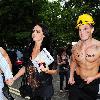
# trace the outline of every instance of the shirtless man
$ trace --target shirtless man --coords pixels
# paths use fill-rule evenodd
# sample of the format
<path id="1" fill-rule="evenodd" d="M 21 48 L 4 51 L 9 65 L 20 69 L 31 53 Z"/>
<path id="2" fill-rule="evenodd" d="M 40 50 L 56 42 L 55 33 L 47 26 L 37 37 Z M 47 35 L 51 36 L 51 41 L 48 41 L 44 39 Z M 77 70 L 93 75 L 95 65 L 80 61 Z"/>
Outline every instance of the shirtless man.
<path id="1" fill-rule="evenodd" d="M 4 93 L 3 95 L 2 89 L 4 86 L 4 84 L 2 74 L 3 72 L 5 79 L 5 83 L 8 85 L 12 85 L 13 83 L 13 77 L 11 69 L 12 69 L 12 65 L 7 53 L 6 52 L 1 46 L 0 48 L 0 100 L 4 100 Z M 13 99 L 12 98 L 12 100 L 13 100 Z"/>
<path id="2" fill-rule="evenodd" d="M 99 70 L 100 62 L 100 41 L 96 40 L 97 39 L 92 38 L 92 34 L 94 30 L 94 26 L 93 28 L 94 22 L 92 16 L 91 16 L 87 14 L 82 14 L 84 15 L 80 15 L 77 21 L 77 26 L 75 26 L 79 29 L 79 33 L 80 39 L 77 44 L 73 46 L 72 51 L 71 61 L 70 68 L 70 76 L 69 81 L 68 83 L 70 84 L 69 95 L 69 100 L 96 100 L 99 88 L 99 82 L 100 74 Z"/>

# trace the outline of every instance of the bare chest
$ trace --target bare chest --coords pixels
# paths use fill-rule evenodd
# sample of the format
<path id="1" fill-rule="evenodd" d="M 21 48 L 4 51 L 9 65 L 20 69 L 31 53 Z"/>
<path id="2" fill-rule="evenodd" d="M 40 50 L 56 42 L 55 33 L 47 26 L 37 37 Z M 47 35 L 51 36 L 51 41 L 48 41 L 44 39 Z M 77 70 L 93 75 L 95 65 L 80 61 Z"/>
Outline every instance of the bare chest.
<path id="1" fill-rule="evenodd" d="M 91 47 L 84 49 L 80 48 L 76 49 L 74 53 L 75 57 L 76 60 L 82 63 L 86 63 L 84 64 L 89 63 L 91 63 L 96 62 L 96 64 L 98 60 L 99 62 L 100 58 L 100 53 L 99 55 L 100 51 L 99 52 L 100 49 L 100 48 L 99 48 L 95 46 L 91 46 Z"/>
<path id="2" fill-rule="evenodd" d="M 34 50 L 31 55 L 31 59 L 32 59 L 36 58 L 40 51 L 41 50 Z"/>

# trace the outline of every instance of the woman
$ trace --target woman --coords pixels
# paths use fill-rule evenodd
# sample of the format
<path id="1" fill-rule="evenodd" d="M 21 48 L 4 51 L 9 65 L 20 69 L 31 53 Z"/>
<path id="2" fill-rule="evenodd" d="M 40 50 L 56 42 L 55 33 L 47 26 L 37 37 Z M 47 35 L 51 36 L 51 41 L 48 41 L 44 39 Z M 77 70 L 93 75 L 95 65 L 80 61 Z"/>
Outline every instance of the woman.
<path id="1" fill-rule="evenodd" d="M 66 92 L 67 90 L 68 92 L 68 85 L 69 71 L 69 67 L 68 56 L 66 52 L 66 48 L 61 48 L 57 56 L 57 63 L 59 67 L 59 71 L 60 83 L 60 92 L 63 92 L 64 78 L 65 76 L 66 79 L 65 84 L 66 82 L 66 87 L 64 88 Z"/>
<path id="2" fill-rule="evenodd" d="M 56 74 L 57 72 L 56 68 L 52 68 L 52 66 L 45 67 L 44 63 L 43 65 L 42 62 L 44 61 L 39 61 L 38 63 L 40 64 L 41 63 L 41 65 L 39 67 L 41 71 L 42 72 L 35 71 L 37 72 L 33 72 L 37 74 L 38 74 L 37 77 L 39 76 L 39 80 L 40 78 L 39 82 L 41 80 L 40 84 L 42 85 L 38 87 L 37 86 L 37 90 L 36 88 L 33 94 L 35 95 L 32 98 L 31 96 L 31 100 L 51 100 L 52 94 L 53 96 L 53 91 L 52 78 L 52 74 Z M 46 42 L 50 40 L 47 37 L 49 36 L 47 27 L 42 24 L 37 24 L 32 30 L 32 37 L 33 41 L 30 46 L 28 51 L 26 52 L 29 54 L 26 54 L 27 56 L 24 62 L 27 66 L 27 62 L 29 58 L 33 63 L 34 60 L 41 51 L 43 48 L 47 48 L 45 49 L 50 50 L 49 46 L 50 47 L 48 44 L 51 42 Z M 14 81 L 15 80 L 25 73 L 25 67 L 22 67 L 19 71 L 14 77 Z"/>

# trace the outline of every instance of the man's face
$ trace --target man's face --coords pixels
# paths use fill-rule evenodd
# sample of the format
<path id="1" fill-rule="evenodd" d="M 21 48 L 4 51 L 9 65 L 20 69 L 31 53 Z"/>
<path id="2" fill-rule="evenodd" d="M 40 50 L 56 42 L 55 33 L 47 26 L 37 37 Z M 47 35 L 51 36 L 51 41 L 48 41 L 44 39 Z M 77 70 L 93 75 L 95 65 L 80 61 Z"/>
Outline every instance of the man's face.
<path id="1" fill-rule="evenodd" d="M 80 25 L 79 28 L 79 35 L 81 40 L 84 41 L 88 40 L 88 39 L 92 38 L 92 34 L 94 29 L 91 25 L 87 24 L 83 25 Z"/>

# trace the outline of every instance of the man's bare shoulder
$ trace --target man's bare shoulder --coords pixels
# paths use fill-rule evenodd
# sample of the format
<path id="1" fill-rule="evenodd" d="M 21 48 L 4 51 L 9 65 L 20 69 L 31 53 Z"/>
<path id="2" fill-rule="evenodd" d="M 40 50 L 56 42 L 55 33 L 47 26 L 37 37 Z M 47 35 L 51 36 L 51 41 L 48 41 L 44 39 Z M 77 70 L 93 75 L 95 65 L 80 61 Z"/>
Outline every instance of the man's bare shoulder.
<path id="1" fill-rule="evenodd" d="M 96 50 L 98 50 L 100 56 L 100 41 L 95 39 L 93 41 L 96 47 Z"/>
<path id="2" fill-rule="evenodd" d="M 93 39 L 93 41 L 95 44 L 100 45 L 100 41 L 99 40 Z"/>
<path id="3" fill-rule="evenodd" d="M 80 39 L 76 44 L 72 46 L 72 52 L 73 52 L 80 48 L 81 43 Z"/>
<path id="4" fill-rule="evenodd" d="M 72 47 L 72 51 L 71 49 L 72 54 L 71 57 L 71 61 L 76 62 L 76 58 L 75 60 L 76 56 L 75 58 L 76 51 L 77 53 L 80 47 L 81 42 L 79 41 L 74 45 Z"/>
<path id="5" fill-rule="evenodd" d="M 100 49 L 100 41 L 95 39 L 93 39 L 93 41 L 96 46 L 96 47 Z"/>

